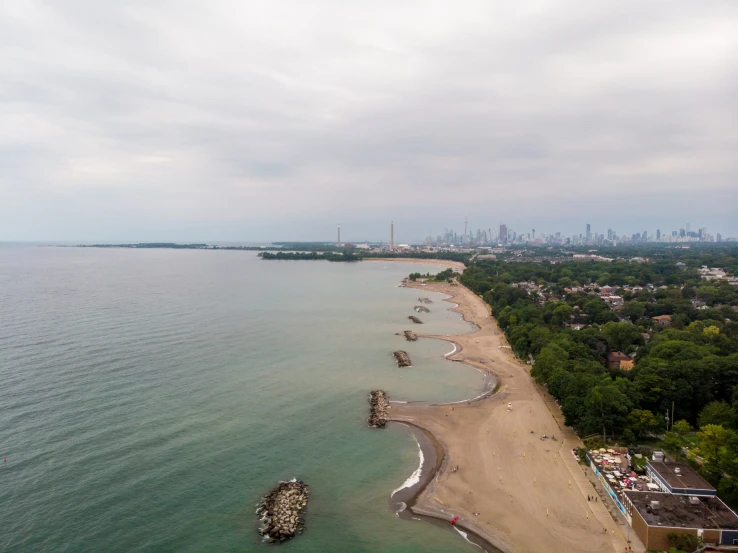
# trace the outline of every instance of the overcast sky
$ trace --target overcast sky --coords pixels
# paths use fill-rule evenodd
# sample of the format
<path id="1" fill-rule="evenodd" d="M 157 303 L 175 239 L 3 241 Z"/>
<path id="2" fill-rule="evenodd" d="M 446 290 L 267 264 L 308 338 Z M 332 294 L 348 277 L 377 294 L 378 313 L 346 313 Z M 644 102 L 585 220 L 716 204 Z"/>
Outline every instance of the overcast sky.
<path id="1" fill-rule="evenodd" d="M 77 0 L 0 2 L 0 240 L 168 240 L 237 241 L 333 239 L 339 221 L 344 240 L 388 239 L 390 219 L 395 219 L 396 239 L 410 242 L 452 227 L 460 233 L 466 215 L 472 229 L 507 225 L 518 231 L 581 233 L 588 221 L 595 231 L 669 231 L 686 225 L 738 236 L 738 4 L 737 0 L 600 1 L 331 1 Z"/>

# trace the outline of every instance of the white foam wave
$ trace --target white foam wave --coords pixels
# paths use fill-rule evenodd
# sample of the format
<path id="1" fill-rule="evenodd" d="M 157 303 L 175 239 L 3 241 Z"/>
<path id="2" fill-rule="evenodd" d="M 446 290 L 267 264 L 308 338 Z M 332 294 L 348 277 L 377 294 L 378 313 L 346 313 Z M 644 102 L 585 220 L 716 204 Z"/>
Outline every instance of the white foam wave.
<path id="1" fill-rule="evenodd" d="M 453 350 L 448 353 L 444 355 L 444 357 L 448 357 L 452 355 L 457 352 L 457 347 L 455 343 L 453 343 Z"/>
<path id="2" fill-rule="evenodd" d="M 455 530 L 462 536 L 464 540 L 480 549 L 484 549 L 481 546 L 473 542 L 468 538 L 468 534 L 460 530 L 455 526 L 453 526 L 454 530 Z"/>
<path id="3" fill-rule="evenodd" d="M 419 456 L 420 461 L 419 466 L 401 486 L 393 491 L 392 496 L 402 490 L 410 487 L 416 484 L 420 481 L 420 477 L 422 472 L 422 468 L 424 463 L 424 457 L 422 449 L 419 443 L 416 438 L 416 443 L 418 444 Z"/>

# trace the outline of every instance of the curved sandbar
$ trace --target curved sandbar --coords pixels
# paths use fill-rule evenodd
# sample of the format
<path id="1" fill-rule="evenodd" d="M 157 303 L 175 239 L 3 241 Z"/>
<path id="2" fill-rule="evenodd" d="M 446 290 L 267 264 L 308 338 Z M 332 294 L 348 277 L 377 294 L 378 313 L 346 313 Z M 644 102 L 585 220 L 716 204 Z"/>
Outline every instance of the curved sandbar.
<path id="1" fill-rule="evenodd" d="M 447 300 L 458 304 L 453 309 L 479 328 L 471 334 L 438 337 L 458 344 L 459 349 L 447 358 L 496 374 L 501 385 L 499 393 L 474 401 L 443 405 L 393 404 L 389 420 L 412 424 L 430 433 L 443 450 L 445 461 L 425 488 L 420 491 L 411 512 L 447 520 L 458 515 L 461 524 L 505 552 L 589 553 L 625 550 L 625 539 L 602 503 L 591 504 L 585 498 L 592 488 L 570 451 L 579 443 L 571 430 L 560 428 L 526 370 L 512 355 L 503 336 L 484 301 L 463 286 L 452 286 L 446 283 L 432 283 L 423 288 L 451 295 Z M 556 435 L 560 440 L 553 442 L 539 440 L 541 434 Z M 610 531 L 606 536 L 601 533 L 604 526 Z M 458 472 L 449 469 L 458 466 Z"/>

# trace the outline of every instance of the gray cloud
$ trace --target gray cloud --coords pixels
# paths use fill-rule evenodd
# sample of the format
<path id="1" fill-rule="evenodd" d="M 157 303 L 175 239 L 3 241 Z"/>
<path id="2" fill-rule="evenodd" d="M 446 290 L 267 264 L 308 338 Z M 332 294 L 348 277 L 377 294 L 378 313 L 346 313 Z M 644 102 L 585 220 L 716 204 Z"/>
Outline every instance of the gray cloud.
<path id="1" fill-rule="evenodd" d="M 31 1 L 0 5 L 0 240 L 80 240 L 241 240 L 330 238 L 339 219 L 346 239 L 381 238 L 392 218 L 403 240 L 419 239 L 448 227 L 460 229 L 466 214 L 475 229 L 506 223 L 520 230 L 579 232 L 585 222 L 626 231 L 678 228 L 686 222 L 736 236 L 738 228 L 738 3 L 727 1 L 648 3 L 638 2 L 528 1 L 520 3 L 464 2 L 175 2 L 168 0 L 110 3 L 85 0 Z"/>

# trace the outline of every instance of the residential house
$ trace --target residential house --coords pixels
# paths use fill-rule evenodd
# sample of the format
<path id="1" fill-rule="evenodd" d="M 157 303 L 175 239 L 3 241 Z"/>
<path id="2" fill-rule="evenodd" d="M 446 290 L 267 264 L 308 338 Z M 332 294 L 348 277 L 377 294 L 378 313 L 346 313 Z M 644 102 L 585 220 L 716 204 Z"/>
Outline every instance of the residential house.
<path id="1" fill-rule="evenodd" d="M 670 315 L 662 315 L 658 316 L 652 317 L 652 320 L 658 325 L 663 327 L 668 326 L 670 326 L 672 320 Z"/>
<path id="2" fill-rule="evenodd" d="M 614 351 L 607 354 L 607 367 L 610 369 L 621 369 L 628 370 L 632 369 L 634 365 L 634 361 L 629 357 L 623 353 Z"/>

